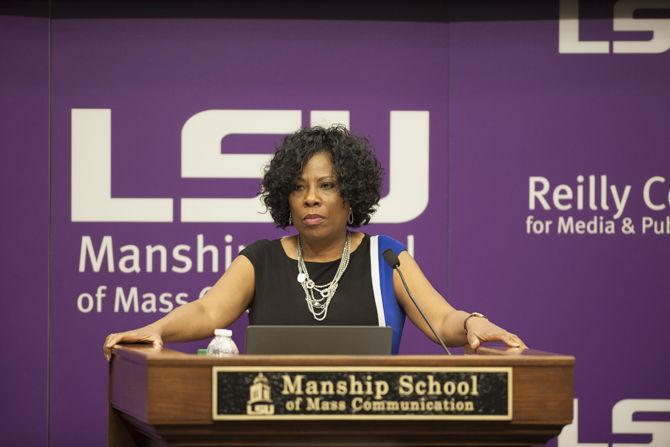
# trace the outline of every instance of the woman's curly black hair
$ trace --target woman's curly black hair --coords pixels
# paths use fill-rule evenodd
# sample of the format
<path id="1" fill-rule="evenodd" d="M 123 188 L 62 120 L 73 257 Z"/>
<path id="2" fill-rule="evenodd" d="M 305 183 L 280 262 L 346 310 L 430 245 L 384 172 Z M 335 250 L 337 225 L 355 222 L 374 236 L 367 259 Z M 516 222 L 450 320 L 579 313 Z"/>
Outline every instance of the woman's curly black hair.
<path id="1" fill-rule="evenodd" d="M 293 190 L 295 182 L 301 175 L 304 167 L 314 154 L 325 151 L 331 155 L 341 195 L 344 201 L 350 205 L 353 215 L 353 222 L 350 226 L 357 227 L 368 223 L 380 199 L 382 169 L 367 139 L 353 135 L 343 126 L 334 126 L 329 128 L 317 127 L 305 128 L 285 137 L 277 149 L 270 163 L 266 168 L 262 183 L 261 197 L 277 226 L 284 229 L 288 226 L 290 217 L 289 196 Z"/>

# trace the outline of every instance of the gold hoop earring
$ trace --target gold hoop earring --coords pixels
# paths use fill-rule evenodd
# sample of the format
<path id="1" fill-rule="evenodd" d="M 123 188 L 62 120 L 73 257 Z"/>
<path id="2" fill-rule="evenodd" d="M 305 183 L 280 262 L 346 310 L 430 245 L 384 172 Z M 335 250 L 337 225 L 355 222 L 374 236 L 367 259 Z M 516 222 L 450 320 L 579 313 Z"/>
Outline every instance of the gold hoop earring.
<path id="1" fill-rule="evenodd" d="M 350 226 L 353 225 L 354 221 L 354 216 L 351 208 L 350 208 L 348 216 L 347 221 Z"/>

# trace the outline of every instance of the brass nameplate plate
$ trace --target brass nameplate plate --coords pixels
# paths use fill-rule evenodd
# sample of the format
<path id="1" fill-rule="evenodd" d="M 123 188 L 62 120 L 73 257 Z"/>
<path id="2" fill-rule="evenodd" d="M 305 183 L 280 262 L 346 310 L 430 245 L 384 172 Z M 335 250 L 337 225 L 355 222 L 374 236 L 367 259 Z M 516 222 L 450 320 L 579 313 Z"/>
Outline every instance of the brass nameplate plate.
<path id="1" fill-rule="evenodd" d="M 512 420 L 512 368 L 508 367 L 344 367 L 213 367 L 213 398 L 212 412 L 214 420 L 322 419 L 434 419 L 457 420 Z"/>

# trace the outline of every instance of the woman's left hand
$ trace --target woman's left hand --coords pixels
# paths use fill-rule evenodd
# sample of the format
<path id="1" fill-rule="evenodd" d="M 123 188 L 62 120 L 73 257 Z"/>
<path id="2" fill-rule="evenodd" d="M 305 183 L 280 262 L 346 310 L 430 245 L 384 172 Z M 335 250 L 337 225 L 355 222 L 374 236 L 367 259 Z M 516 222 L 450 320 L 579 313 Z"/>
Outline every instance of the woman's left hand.
<path id="1" fill-rule="evenodd" d="M 507 331 L 494 324 L 485 318 L 477 317 L 473 317 L 468 319 L 466 323 L 467 331 L 467 341 L 469 346 L 474 350 L 478 348 L 481 342 L 501 341 L 511 347 L 523 349 L 529 349 L 526 345 L 518 336 Z"/>

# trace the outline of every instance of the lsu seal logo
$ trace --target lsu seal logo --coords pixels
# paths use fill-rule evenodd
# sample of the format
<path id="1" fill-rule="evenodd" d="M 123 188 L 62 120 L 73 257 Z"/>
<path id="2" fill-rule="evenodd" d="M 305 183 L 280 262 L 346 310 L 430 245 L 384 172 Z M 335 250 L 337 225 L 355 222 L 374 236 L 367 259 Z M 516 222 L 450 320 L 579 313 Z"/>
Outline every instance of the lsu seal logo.
<path id="1" fill-rule="evenodd" d="M 274 414 L 274 406 L 271 399 L 271 389 L 267 378 L 260 372 L 254 379 L 252 384 L 249 388 L 249 393 L 250 397 L 247 403 L 247 415 L 269 415 Z"/>

